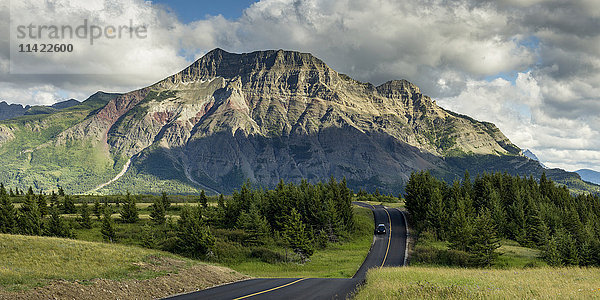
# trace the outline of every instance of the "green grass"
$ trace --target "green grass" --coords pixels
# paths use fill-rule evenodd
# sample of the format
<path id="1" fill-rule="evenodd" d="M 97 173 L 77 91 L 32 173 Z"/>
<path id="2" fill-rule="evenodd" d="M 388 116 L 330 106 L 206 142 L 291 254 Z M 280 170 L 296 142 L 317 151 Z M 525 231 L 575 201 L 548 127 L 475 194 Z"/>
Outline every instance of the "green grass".
<path id="1" fill-rule="evenodd" d="M 239 272 L 256 277 L 309 277 L 332 278 L 345 278 L 352 277 L 358 269 L 366 257 L 370 248 L 373 238 L 373 218 L 371 210 L 364 208 L 355 208 L 355 220 L 357 229 L 349 241 L 339 244 L 329 245 L 326 249 L 318 250 L 310 257 L 310 261 L 304 264 L 290 263 L 283 263 L 271 264 L 255 260 L 246 261 L 238 263 L 227 264 L 227 266 L 234 269 Z"/>
<path id="2" fill-rule="evenodd" d="M 43 285 L 52 280 L 61 279 L 71 281 L 84 281 L 99 278 L 118 280 L 130 278 L 143 279 L 155 277 L 161 275 L 167 271 L 156 272 L 141 268 L 142 263 L 153 264 L 156 259 L 163 257 L 174 258 L 187 264 L 193 264 L 192 260 L 181 258 L 165 252 L 115 244 L 99 243 L 57 238 L 0 234 L 0 288 L 7 290 L 19 290 Z"/>
<path id="3" fill-rule="evenodd" d="M 369 201 L 359 201 L 362 202 L 373 205 L 382 205 L 391 208 L 399 208 L 401 209 L 405 207 L 405 203 L 404 201 L 400 202 L 393 202 L 395 203 L 387 202 Z"/>
<path id="4" fill-rule="evenodd" d="M 504 299 L 596 299 L 600 298 L 600 268 L 552 268 L 546 267 L 538 268 L 500 270 L 433 267 L 398 267 L 392 268 L 372 269 L 367 275 L 367 282 L 357 294 L 356 299 Z"/>
<path id="5" fill-rule="evenodd" d="M 517 242 L 509 240 L 503 240 L 501 243 L 501 247 L 497 251 L 502 254 L 495 260 L 493 267 L 497 268 L 515 268 L 534 267 L 547 266 L 547 264 L 544 260 L 540 258 L 541 254 L 540 250 L 520 246 Z"/>

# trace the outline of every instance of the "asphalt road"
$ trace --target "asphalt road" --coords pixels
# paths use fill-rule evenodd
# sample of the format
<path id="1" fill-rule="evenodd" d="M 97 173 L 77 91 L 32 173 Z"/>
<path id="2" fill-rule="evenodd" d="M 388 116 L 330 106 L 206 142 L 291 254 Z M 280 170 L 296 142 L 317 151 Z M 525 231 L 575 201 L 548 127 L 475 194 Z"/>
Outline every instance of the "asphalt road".
<path id="1" fill-rule="evenodd" d="M 384 223 L 387 230 L 386 234 L 375 235 L 372 247 L 364 262 L 352 278 L 267 278 L 251 279 L 212 288 L 192 293 L 174 296 L 166 299 L 188 300 L 193 299 L 226 299 L 230 300 L 245 299 L 284 299 L 288 300 L 295 299 L 346 299 L 356 288 L 360 284 L 364 282 L 367 269 L 385 266 L 402 266 L 405 260 L 406 234 L 405 220 L 401 212 L 396 209 L 387 209 L 379 205 L 374 206 L 359 202 L 353 203 L 373 210 L 375 225 Z"/>

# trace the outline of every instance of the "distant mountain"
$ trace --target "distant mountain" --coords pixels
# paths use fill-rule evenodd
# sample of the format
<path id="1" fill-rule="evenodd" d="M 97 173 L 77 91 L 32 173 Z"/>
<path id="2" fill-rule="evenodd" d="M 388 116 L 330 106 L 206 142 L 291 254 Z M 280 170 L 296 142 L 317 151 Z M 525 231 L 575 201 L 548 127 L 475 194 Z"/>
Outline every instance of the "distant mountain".
<path id="1" fill-rule="evenodd" d="M 49 114 L 53 113 L 59 110 L 68 108 L 76 105 L 80 103 L 80 102 L 74 99 L 70 99 L 68 100 L 56 103 L 50 106 L 30 106 L 28 105 L 24 106 L 20 104 L 8 104 L 4 101 L 0 102 L 0 120 L 4 120 L 26 115 Z"/>
<path id="2" fill-rule="evenodd" d="M 593 183 L 598 184 L 600 184 L 600 172 L 588 169 L 581 169 L 574 172 L 580 175 L 582 180 Z"/>
<path id="3" fill-rule="evenodd" d="M 526 157 L 535 161 L 539 162 L 539 164 L 544 168 L 548 168 L 542 163 L 541 163 L 536 155 L 528 149 L 525 149 L 522 154 Z"/>
<path id="4" fill-rule="evenodd" d="M 0 120 L 10 119 L 16 117 L 24 115 L 26 111 L 31 107 L 29 106 L 24 106 L 20 104 L 9 104 L 5 101 L 1 101 L 3 102 L 0 102 Z"/>
<path id="5" fill-rule="evenodd" d="M 58 110 L 68 108 L 79 104 L 80 103 L 78 100 L 74 99 L 71 99 L 56 103 L 50 106 L 51 107 Z"/>
<path id="6" fill-rule="evenodd" d="M 48 190 L 61 186 L 73 192 L 118 193 L 128 191 L 136 193 L 197 193 L 202 189 L 215 193 L 230 193 L 247 179 L 259 186 L 273 187 L 281 180 L 317 182 L 331 177 L 346 178 L 350 187 L 399 193 L 413 171 L 426 170 L 448 181 L 461 178 L 467 169 L 473 174 L 498 171 L 538 177 L 544 172 L 550 177 L 578 191 L 597 188 L 580 180 L 578 175 L 557 169 L 545 170 L 539 163 L 521 156 L 519 148 L 508 140 L 494 124 L 479 121 L 441 108 L 415 85 L 405 80 L 392 80 L 378 86 L 357 81 L 332 69 L 312 54 L 278 50 L 237 54 L 215 49 L 180 72 L 145 88 L 120 95 L 98 95 L 70 108 L 35 118 L 0 122 L 0 181 L 22 187 L 30 185 Z"/>

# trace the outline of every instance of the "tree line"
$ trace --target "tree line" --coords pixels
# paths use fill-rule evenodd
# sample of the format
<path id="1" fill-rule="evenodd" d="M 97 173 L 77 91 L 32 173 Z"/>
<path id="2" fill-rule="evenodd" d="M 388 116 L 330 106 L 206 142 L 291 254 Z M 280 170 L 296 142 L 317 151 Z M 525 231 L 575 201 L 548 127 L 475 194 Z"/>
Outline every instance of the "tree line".
<path id="1" fill-rule="evenodd" d="M 112 242 L 118 241 L 115 222 L 134 224 L 142 222 L 140 244 L 146 247 L 159 249 L 194 257 L 210 257 L 215 243 L 215 237 L 211 231 L 220 229 L 232 232 L 241 232 L 241 243 L 246 246 L 279 245 L 291 250 L 302 262 L 311 256 L 315 249 L 347 237 L 352 233 L 354 218 L 351 202 L 353 192 L 347 188 L 345 179 L 338 182 L 333 177 L 326 183 L 311 184 L 304 180 L 298 184 L 281 182 L 273 189 L 254 188 L 248 181 L 230 197 L 218 196 L 216 205 L 210 205 L 204 190 L 197 198 L 197 206 L 185 205 L 173 208 L 166 192 L 156 198 L 150 207 L 150 221 L 140 222 L 136 198 L 128 193 L 117 200 L 115 205 L 97 200 L 91 205 L 85 200 L 77 207 L 72 198 L 61 189 L 58 194 L 45 195 L 40 192 L 37 196 L 30 187 L 20 206 L 16 208 L 4 186 L 0 184 L 0 233 L 7 233 L 31 235 L 42 235 L 73 238 L 73 223 L 84 228 L 91 228 L 94 215 L 100 223 L 100 231 L 105 241 Z M 167 210 L 179 210 L 179 218 L 167 217 Z M 60 214 L 77 214 L 77 218 L 66 218 Z M 119 219 L 112 218 L 113 213 L 119 213 Z M 274 255 L 269 251 L 264 255 Z"/>
<path id="2" fill-rule="evenodd" d="M 412 174 L 407 184 L 405 198 L 406 206 L 413 220 L 413 225 L 418 233 L 430 235 L 436 240 L 448 242 L 450 261 L 458 264 L 480 266 L 489 266 L 498 255 L 497 250 L 500 239 L 509 239 L 517 241 L 520 245 L 540 249 L 544 259 L 549 264 L 555 266 L 569 265 L 590 266 L 600 266 L 600 200 L 598 195 L 582 194 L 574 195 L 564 186 L 557 185 L 543 174 L 538 182 L 533 177 L 523 178 L 509 175 L 505 173 L 481 174 L 472 181 L 467 171 L 462 182 L 456 181 L 451 185 L 436 179 L 427 172 L 418 172 Z"/>

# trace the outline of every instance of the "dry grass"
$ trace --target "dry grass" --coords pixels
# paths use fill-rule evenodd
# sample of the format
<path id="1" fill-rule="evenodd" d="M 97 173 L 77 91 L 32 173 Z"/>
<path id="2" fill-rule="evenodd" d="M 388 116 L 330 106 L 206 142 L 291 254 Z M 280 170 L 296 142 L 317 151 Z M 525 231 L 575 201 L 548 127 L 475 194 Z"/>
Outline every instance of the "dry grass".
<path id="1" fill-rule="evenodd" d="M 368 272 L 367 283 L 359 292 L 355 299 L 502 299 L 600 299 L 600 268 L 554 268 L 546 267 L 540 268 L 501 270 L 495 269 L 475 269 L 420 267 L 379 268 Z"/>
<path id="2" fill-rule="evenodd" d="M 16 290 L 44 285 L 53 280 L 59 279 L 68 281 L 85 280 L 96 278 L 116 279 L 131 278 L 143 279 L 158 276 L 171 270 L 160 270 L 139 267 L 145 264 L 153 264 L 151 258 L 155 257 L 176 258 L 186 264 L 193 264 L 191 260 L 183 259 L 164 252 L 116 244 L 98 243 L 56 238 L 0 234 L 0 289 L 11 290 Z M 172 266 L 176 269 L 182 266 Z"/>

